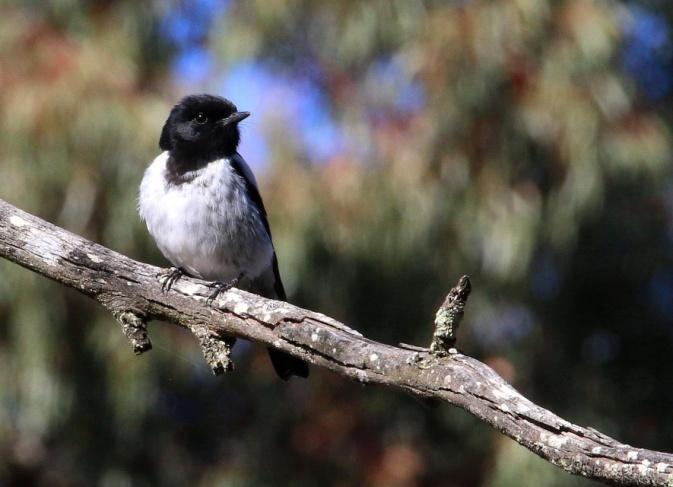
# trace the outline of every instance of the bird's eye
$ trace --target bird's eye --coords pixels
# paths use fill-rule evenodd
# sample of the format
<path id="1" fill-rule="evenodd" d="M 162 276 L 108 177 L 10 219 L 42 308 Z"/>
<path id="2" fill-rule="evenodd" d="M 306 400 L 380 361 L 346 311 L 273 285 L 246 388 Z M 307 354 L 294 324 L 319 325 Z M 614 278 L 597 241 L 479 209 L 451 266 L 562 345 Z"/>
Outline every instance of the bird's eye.
<path id="1" fill-rule="evenodd" d="M 203 112 L 199 112 L 194 118 L 193 120 L 197 123 L 200 124 L 205 124 L 208 120 L 204 113 Z"/>

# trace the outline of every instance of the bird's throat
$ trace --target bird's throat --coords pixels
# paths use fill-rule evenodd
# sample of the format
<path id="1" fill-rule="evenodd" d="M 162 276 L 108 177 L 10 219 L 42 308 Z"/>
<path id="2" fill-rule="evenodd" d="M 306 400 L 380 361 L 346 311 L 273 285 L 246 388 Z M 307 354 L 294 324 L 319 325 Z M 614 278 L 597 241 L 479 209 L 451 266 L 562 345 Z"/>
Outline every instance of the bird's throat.
<path id="1" fill-rule="evenodd" d="M 192 154 L 191 155 L 175 153 L 173 150 L 169 155 L 166 165 L 166 169 L 165 176 L 168 183 L 172 185 L 180 185 L 193 180 L 198 174 L 197 170 L 206 166 L 211 161 L 206 157 L 199 157 Z"/>

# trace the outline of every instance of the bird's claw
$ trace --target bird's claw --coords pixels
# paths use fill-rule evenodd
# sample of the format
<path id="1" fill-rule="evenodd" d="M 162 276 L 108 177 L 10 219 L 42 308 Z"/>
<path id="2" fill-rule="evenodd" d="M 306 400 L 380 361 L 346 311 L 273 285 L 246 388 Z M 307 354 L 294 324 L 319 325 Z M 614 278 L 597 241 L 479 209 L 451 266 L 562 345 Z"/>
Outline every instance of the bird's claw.
<path id="1" fill-rule="evenodd" d="M 220 294 L 229 290 L 237 285 L 242 279 L 244 275 L 242 272 L 239 276 L 225 283 L 218 281 L 211 282 L 207 287 L 213 288 L 213 292 L 209 296 L 206 301 L 206 304 L 210 306 L 214 301 Z"/>
<path id="2" fill-rule="evenodd" d="M 172 287 L 185 273 L 182 268 L 176 267 L 172 267 L 167 271 L 159 276 L 162 284 L 161 288 L 163 293 L 164 292 L 170 291 Z"/>

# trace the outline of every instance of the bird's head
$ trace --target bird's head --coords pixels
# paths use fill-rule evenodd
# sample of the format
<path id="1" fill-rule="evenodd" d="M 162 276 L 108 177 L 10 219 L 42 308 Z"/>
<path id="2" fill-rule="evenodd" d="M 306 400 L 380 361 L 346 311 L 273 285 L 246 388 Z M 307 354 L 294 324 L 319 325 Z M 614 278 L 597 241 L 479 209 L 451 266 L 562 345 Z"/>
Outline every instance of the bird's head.
<path id="1" fill-rule="evenodd" d="M 248 112 L 239 112 L 233 102 L 218 96 L 203 94 L 186 96 L 174 106 L 162 130 L 159 144 L 161 149 L 190 158 L 203 159 L 213 159 L 229 156 L 235 153 L 240 140 L 240 135 L 238 123 L 250 115 Z"/>

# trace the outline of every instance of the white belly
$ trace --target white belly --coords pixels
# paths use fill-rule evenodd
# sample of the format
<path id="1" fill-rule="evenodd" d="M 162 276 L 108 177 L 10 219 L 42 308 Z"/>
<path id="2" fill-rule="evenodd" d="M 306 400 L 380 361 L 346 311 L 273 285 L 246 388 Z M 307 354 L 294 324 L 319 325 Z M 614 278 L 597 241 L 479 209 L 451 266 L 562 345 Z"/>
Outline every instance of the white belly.
<path id="1" fill-rule="evenodd" d="M 253 279 L 261 274 L 272 264 L 273 247 L 260 215 L 246 196 L 244 184 L 231 168 L 227 159 L 216 161 L 201 169 L 193 180 L 179 184 L 167 184 L 164 175 L 167 153 L 162 153 L 147 170 L 140 187 L 139 212 L 162 253 L 174 266 L 181 267 L 190 274 L 205 279 L 226 282 L 244 273 L 246 278 Z"/>

